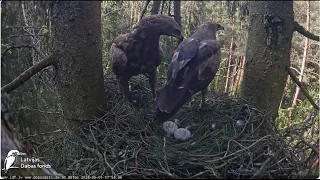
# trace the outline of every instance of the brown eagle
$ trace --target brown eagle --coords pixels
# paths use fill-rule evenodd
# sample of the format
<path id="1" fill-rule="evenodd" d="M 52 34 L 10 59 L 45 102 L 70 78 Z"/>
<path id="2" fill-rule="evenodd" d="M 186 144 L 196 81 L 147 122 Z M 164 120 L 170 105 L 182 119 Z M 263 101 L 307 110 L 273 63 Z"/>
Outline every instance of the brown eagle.
<path id="1" fill-rule="evenodd" d="M 122 34 L 115 38 L 112 43 L 110 50 L 110 64 L 113 72 L 117 78 L 119 87 L 122 92 L 124 99 L 128 100 L 129 87 L 128 82 L 131 77 L 141 74 L 144 74 L 148 78 L 150 87 L 152 92 L 153 100 L 156 100 L 156 87 L 157 73 L 156 68 L 160 65 L 162 58 L 159 42 L 160 36 L 163 35 L 172 36 L 178 38 L 181 42 L 183 38 L 180 27 L 174 19 L 174 18 L 164 15 L 151 15 L 141 20 L 133 29 L 130 33 Z"/>
<path id="2" fill-rule="evenodd" d="M 159 123 L 167 120 L 173 116 L 191 97 L 194 94 L 200 91 L 202 92 L 202 97 L 201 106 L 205 105 L 205 98 L 208 86 L 213 79 L 220 65 L 221 57 L 220 42 L 216 40 L 216 32 L 219 30 L 224 30 L 224 27 L 217 23 L 209 21 L 200 25 L 194 34 L 187 39 L 183 40 L 176 50 L 174 54 L 167 73 L 167 81 L 165 85 L 161 90 L 153 106 L 154 110 L 156 113 L 155 121 Z"/>

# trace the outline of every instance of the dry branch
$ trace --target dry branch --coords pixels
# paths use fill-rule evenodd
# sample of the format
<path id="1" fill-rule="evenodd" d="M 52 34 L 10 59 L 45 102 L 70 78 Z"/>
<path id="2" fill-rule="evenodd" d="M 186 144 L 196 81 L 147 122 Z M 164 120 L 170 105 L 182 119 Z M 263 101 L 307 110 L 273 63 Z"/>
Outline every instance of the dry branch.
<path id="1" fill-rule="evenodd" d="M 308 31 L 297 22 L 294 22 L 294 30 L 298 32 L 304 36 L 310 39 L 317 41 L 319 41 L 320 38 L 312 33 Z"/>
<path id="2" fill-rule="evenodd" d="M 294 74 L 291 69 L 286 68 L 288 72 L 288 73 L 292 79 L 300 88 L 302 92 L 307 98 L 312 105 L 313 105 L 315 109 L 319 110 L 319 107 L 314 101 L 310 95 L 307 91 L 303 86 L 300 81 L 299 81 L 297 77 L 294 76 Z"/>
<path id="3" fill-rule="evenodd" d="M 14 80 L 3 87 L 2 86 L 1 91 L 9 93 L 21 85 L 29 79 L 38 72 L 39 72 L 43 69 L 51 65 L 55 62 L 55 56 L 51 55 L 34 65 L 25 71 L 16 78 Z"/>

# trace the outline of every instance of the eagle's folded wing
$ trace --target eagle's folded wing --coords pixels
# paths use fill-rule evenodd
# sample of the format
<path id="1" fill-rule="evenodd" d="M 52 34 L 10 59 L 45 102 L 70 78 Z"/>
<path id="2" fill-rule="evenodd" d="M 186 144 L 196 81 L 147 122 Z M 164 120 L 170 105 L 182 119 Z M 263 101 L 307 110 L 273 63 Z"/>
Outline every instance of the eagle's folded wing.
<path id="1" fill-rule="evenodd" d="M 118 48 L 114 42 L 111 46 L 109 54 L 110 60 L 110 65 L 113 71 L 116 75 L 119 75 L 124 69 L 127 63 L 127 57 L 125 53 L 124 53 L 122 49 Z"/>
<path id="2" fill-rule="evenodd" d="M 198 50 L 198 47 L 200 43 L 201 42 L 197 39 L 190 38 L 185 40 L 181 43 L 180 44 L 177 49 L 174 53 L 173 57 L 168 70 L 167 79 L 168 82 L 176 78 L 179 71 L 183 69 L 188 62 L 195 56 Z"/>

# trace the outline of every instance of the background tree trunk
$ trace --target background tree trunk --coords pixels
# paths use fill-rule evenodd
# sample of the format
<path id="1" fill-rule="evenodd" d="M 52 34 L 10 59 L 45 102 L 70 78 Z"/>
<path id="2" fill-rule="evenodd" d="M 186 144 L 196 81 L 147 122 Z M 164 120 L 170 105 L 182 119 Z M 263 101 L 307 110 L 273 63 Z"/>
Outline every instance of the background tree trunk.
<path id="1" fill-rule="evenodd" d="M 158 14 L 160 9 L 161 1 L 157 0 L 153 0 L 153 4 L 151 12 L 151 15 L 156 14 Z"/>
<path id="2" fill-rule="evenodd" d="M 304 50 L 303 59 L 302 63 L 301 70 L 299 77 L 299 81 L 302 82 L 303 80 L 304 72 L 307 64 L 307 60 L 309 47 L 309 38 L 306 37 Z M 307 0 L 307 17 L 306 28 L 308 32 L 310 29 L 310 2 L 311 1 Z M 296 104 L 296 102 L 300 93 L 300 89 L 298 85 L 296 85 L 296 89 L 292 104 L 292 107 L 293 109 Z M 289 116 L 291 117 L 291 111 Z"/>
<path id="3" fill-rule="evenodd" d="M 180 0 L 176 0 L 175 2 L 174 0 L 174 18 L 177 23 L 178 23 L 181 28 L 182 28 L 181 17 L 181 2 Z M 180 44 L 182 40 L 175 40 L 177 44 L 176 47 Z"/>
<path id="4" fill-rule="evenodd" d="M 234 15 L 232 15 L 232 34 L 230 46 L 229 51 L 228 62 L 228 66 L 226 78 L 226 82 L 224 92 L 228 94 L 229 94 L 229 86 L 230 72 L 232 72 L 231 69 L 232 68 L 231 65 L 233 64 L 232 61 L 233 50 L 234 42 Z"/>
<path id="5" fill-rule="evenodd" d="M 181 2 L 180 0 L 176 0 L 175 2 L 174 0 L 174 18 L 176 22 L 181 26 L 179 27 L 182 27 L 181 20 Z"/>
<path id="6" fill-rule="evenodd" d="M 59 52 L 60 57 L 57 64 L 56 70 L 60 96 L 61 100 L 61 105 L 66 119 L 87 119 L 98 115 L 98 107 L 104 104 L 105 100 L 102 61 L 101 22 L 101 2 L 97 1 L 78 1 L 74 2 L 68 1 L 60 1 L 53 5 L 52 18 L 52 38 L 53 48 L 55 52 Z M 70 126 L 74 125 L 73 121 L 68 121 Z"/>
<path id="7" fill-rule="evenodd" d="M 240 94 L 242 98 L 253 101 L 260 110 L 264 110 L 270 113 L 271 116 L 275 118 L 277 114 L 279 106 L 285 86 L 287 77 L 287 72 L 285 68 L 290 66 L 290 53 L 294 22 L 293 11 L 293 1 L 265 1 L 263 2 L 250 2 L 248 39 L 246 49 L 246 62 L 243 80 Z"/>

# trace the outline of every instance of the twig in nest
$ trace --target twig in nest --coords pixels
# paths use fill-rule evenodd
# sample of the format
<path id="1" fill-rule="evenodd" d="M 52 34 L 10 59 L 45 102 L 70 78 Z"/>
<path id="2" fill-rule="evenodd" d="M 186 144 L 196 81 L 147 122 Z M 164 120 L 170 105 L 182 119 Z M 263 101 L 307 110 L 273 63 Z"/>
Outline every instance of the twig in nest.
<path id="1" fill-rule="evenodd" d="M 112 166 L 108 163 L 106 156 L 107 158 L 106 154 L 106 150 L 104 153 L 104 161 L 109 168 L 110 168 L 112 175 L 113 176 L 115 176 L 116 175 L 113 168 L 114 167 L 110 167 Z"/>
<path id="2" fill-rule="evenodd" d="M 166 149 L 165 151 L 166 147 L 166 138 L 165 137 L 163 138 L 164 142 L 163 147 L 164 157 L 164 161 L 167 168 L 167 171 L 170 172 L 170 169 L 167 162 Z"/>
<path id="3" fill-rule="evenodd" d="M 91 148 L 84 144 L 83 143 L 82 147 L 91 152 L 95 154 L 99 157 L 99 160 L 103 160 L 104 159 L 101 153 L 96 149 Z"/>
<path id="4" fill-rule="evenodd" d="M 250 179 L 256 179 L 261 177 L 265 168 L 266 168 L 267 164 L 271 161 L 271 157 L 268 157 L 266 161 L 264 162 L 263 163 L 258 171 L 256 171 Z"/>
<path id="5" fill-rule="evenodd" d="M 45 111 L 38 109 L 34 109 L 26 107 L 20 107 L 19 110 L 24 110 L 37 111 L 41 113 L 50 114 L 56 114 L 61 116 L 63 115 L 59 112 L 53 112 Z"/>
<path id="6" fill-rule="evenodd" d="M 200 172 L 194 175 L 187 178 L 188 179 L 193 179 L 199 176 L 201 176 L 207 173 L 210 173 L 210 170 L 206 170 L 201 172 Z"/>
<path id="7" fill-rule="evenodd" d="M 56 133 L 63 132 L 67 132 L 67 131 L 59 129 L 58 130 L 54 130 L 56 131 L 42 133 L 30 135 L 25 138 L 28 138 L 41 135 L 46 135 Z"/>
<path id="8" fill-rule="evenodd" d="M 171 177 L 176 178 L 174 175 L 169 172 L 164 168 L 159 160 L 158 161 L 158 162 L 161 168 L 164 172 L 164 173 L 160 171 L 159 172 L 167 175 Z"/>
<path id="9" fill-rule="evenodd" d="M 141 146 L 135 154 L 135 167 L 138 168 L 139 168 L 138 155 L 138 154 L 142 148 Z"/>
<path id="10" fill-rule="evenodd" d="M 233 153 L 226 156 L 224 156 L 216 160 L 221 160 L 232 156 L 236 154 L 240 153 L 251 148 L 257 144 L 258 143 L 262 141 L 262 140 L 268 138 L 266 137 L 271 137 L 271 135 L 267 135 L 263 137 L 258 140 L 249 146 L 244 148 L 244 149 L 239 150 Z"/>
<path id="11" fill-rule="evenodd" d="M 119 166 L 117 165 L 123 162 L 127 162 L 125 161 L 130 160 L 134 158 L 134 155 L 131 155 L 133 156 L 127 159 L 126 157 L 125 159 L 118 161 L 120 162 L 115 163 L 115 165 L 111 168 L 114 170 L 116 166 Z"/>

